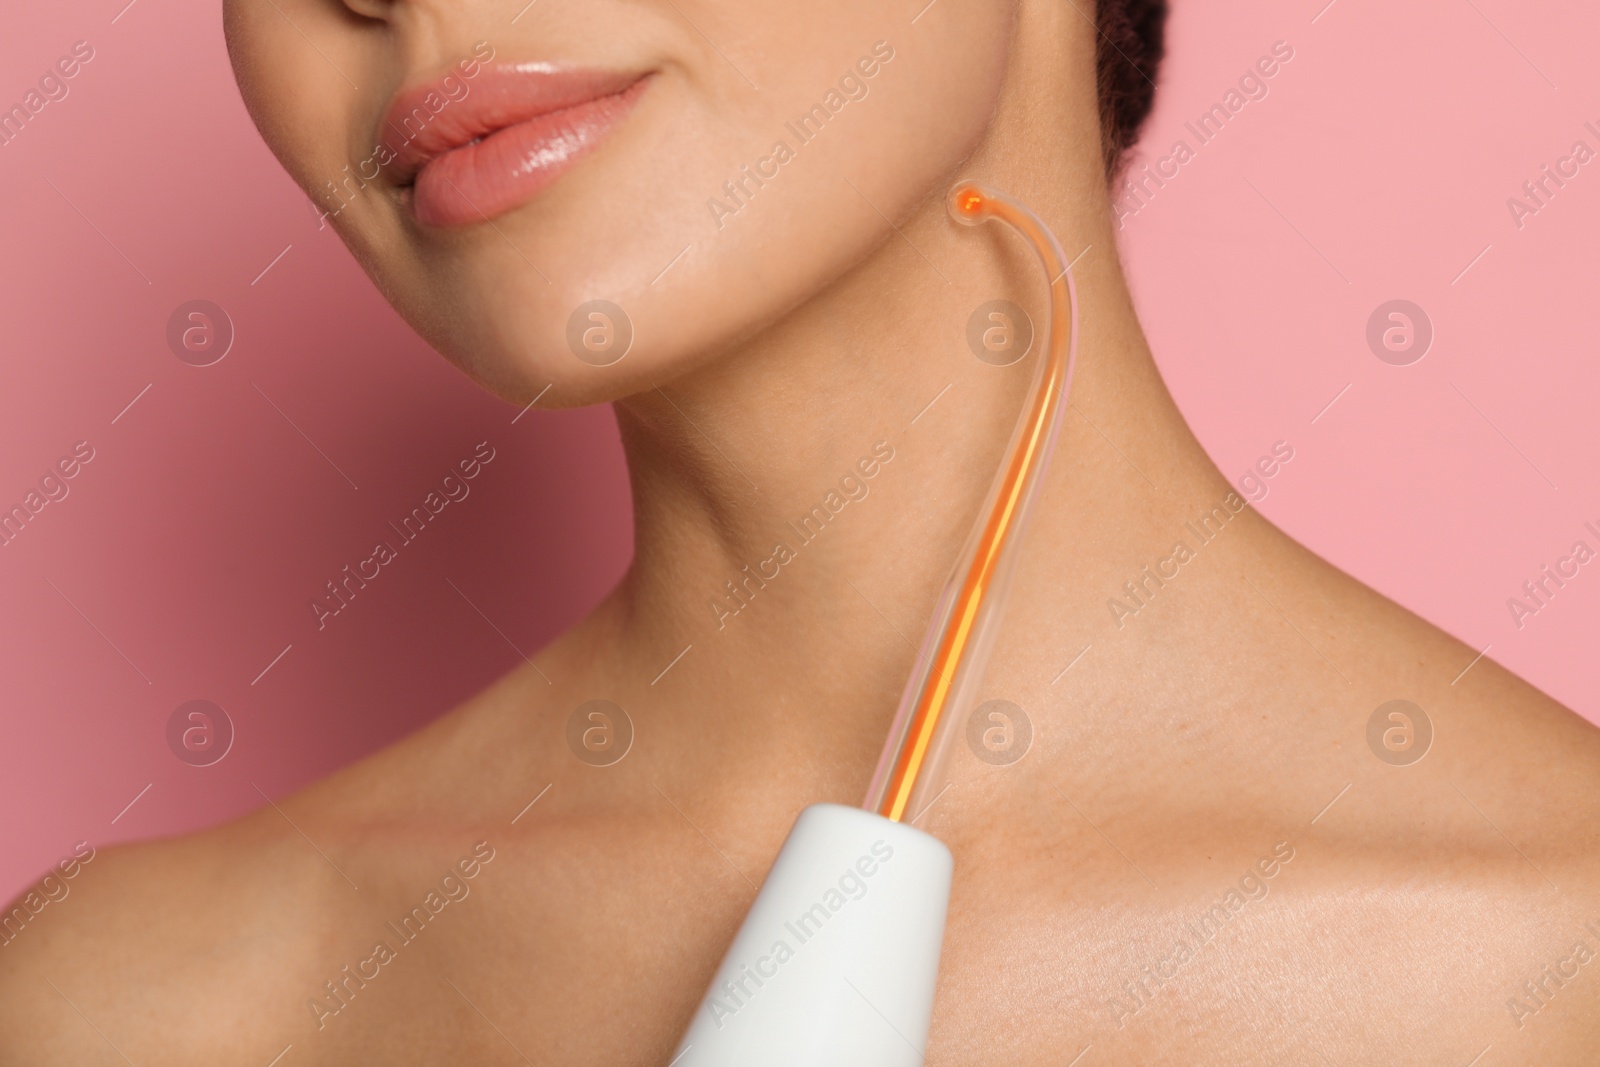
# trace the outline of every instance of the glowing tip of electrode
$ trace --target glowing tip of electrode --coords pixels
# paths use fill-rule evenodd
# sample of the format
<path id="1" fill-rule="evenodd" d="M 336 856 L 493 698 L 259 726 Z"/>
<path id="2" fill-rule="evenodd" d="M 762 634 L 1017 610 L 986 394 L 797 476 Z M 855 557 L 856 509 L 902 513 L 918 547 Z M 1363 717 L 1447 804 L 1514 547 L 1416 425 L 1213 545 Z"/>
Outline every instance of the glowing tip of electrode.
<path id="1" fill-rule="evenodd" d="M 948 202 L 949 210 L 954 220 L 971 226 L 983 220 L 987 199 L 982 191 L 977 185 L 967 182 L 959 182 L 951 190 Z"/>

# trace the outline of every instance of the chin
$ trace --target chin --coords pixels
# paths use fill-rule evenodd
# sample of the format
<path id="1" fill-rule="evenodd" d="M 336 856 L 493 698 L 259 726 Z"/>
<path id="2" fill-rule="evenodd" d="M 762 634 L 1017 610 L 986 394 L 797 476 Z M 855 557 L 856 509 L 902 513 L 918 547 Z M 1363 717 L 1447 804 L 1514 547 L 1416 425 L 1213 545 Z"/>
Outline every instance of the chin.
<path id="1" fill-rule="evenodd" d="M 425 222 L 442 214 L 437 204 L 419 208 L 412 188 L 385 189 L 332 223 L 388 300 L 432 346 L 486 389 L 519 405 L 543 394 L 541 406 L 568 407 L 614 400 L 658 385 L 702 363 L 771 316 L 774 288 L 753 284 L 761 273 L 738 264 L 761 249 L 750 244 L 765 231 L 757 224 L 727 240 L 707 221 L 703 191 L 711 187 L 707 161 L 719 155 L 701 128 L 685 119 L 669 84 L 651 76 L 621 127 L 551 182 L 491 217 L 449 216 L 445 225 Z M 790 262 L 803 263 L 814 243 L 797 236 L 790 246 L 802 252 Z M 779 286 L 795 291 L 810 283 L 791 278 Z"/>
<path id="2" fill-rule="evenodd" d="M 436 349 L 484 387 L 513 403 L 572 406 L 612 400 L 665 384 L 736 348 L 837 282 L 894 232 L 974 148 L 991 113 L 1003 72 L 1005 32 L 989 21 L 907 33 L 902 22 L 844 4 L 806 16 L 773 7 L 758 50 L 767 57 L 757 93 L 666 9 L 635 17 L 626 39 L 584 36 L 579 25 L 606 12 L 561 15 L 534 8 L 514 38 L 451 46 L 450 59 L 403 70 L 398 57 L 357 79 L 390 89 L 387 102 L 337 86 L 311 93 L 304 83 L 317 58 L 268 14 L 230 3 L 230 43 L 247 103 L 273 150 L 331 222 L 390 303 Z M 321 34 L 356 49 L 355 25 L 330 20 Z"/>

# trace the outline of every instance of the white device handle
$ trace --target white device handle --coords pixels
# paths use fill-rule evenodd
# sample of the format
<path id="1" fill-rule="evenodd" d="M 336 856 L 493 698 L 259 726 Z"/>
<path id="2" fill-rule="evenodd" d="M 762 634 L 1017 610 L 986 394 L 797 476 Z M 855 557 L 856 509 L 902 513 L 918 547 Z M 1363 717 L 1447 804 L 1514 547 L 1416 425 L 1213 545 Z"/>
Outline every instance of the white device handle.
<path id="1" fill-rule="evenodd" d="M 952 859 L 947 846 L 922 831 L 856 808 L 823 803 L 806 808 L 798 818 L 673 1059 L 673 1067 L 916 1067 L 921 1064 L 930 1021 L 951 881 Z"/>

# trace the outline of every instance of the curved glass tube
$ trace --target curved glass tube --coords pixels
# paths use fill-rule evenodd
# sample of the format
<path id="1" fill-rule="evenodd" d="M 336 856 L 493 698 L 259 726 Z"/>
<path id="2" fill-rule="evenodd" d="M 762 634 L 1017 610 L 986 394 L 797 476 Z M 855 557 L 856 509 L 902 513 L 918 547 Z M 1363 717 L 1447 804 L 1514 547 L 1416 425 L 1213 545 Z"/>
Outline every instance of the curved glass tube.
<path id="1" fill-rule="evenodd" d="M 970 226 L 992 219 L 1003 222 L 1023 236 L 1036 251 L 1050 285 L 1046 339 L 1029 396 L 985 504 L 940 598 L 862 807 L 895 821 L 910 821 L 932 801 L 939 770 L 982 676 L 1003 612 L 1009 578 L 1064 417 L 1076 356 L 1078 328 L 1075 286 L 1068 264 L 1055 236 L 1031 210 L 1007 196 L 971 182 L 959 182 L 949 193 L 948 207 L 955 220 Z"/>

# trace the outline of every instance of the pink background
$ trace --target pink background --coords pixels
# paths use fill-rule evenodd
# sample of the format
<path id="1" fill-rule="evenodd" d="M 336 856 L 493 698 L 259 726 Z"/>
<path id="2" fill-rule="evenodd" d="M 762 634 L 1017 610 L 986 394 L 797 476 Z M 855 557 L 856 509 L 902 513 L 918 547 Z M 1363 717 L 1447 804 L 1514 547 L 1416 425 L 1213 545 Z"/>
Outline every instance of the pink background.
<path id="1" fill-rule="evenodd" d="M 84 838 L 96 845 L 213 825 L 280 796 L 406 733 L 483 686 L 579 617 L 621 574 L 631 549 L 625 476 L 610 411 L 520 413 L 478 391 L 408 332 L 257 140 L 231 80 L 214 0 L 91 0 L 15 7 L 0 38 L 0 105 L 10 106 L 81 38 L 97 55 L 0 155 L 0 322 L 0 508 L 17 503 L 76 441 L 89 440 L 96 456 L 0 555 L 0 813 L 0 895 L 8 895 Z M 1560 0 L 1531 18 L 1512 0 L 1325 1 L 1177 3 L 1158 111 L 1145 135 L 1146 161 L 1156 161 L 1260 57 L 1287 40 L 1295 57 L 1124 224 L 1124 249 L 1154 348 L 1180 404 L 1223 471 L 1236 479 L 1281 439 L 1296 450 L 1258 507 L 1308 546 L 1599 721 L 1600 679 L 1588 667 L 1600 633 L 1600 564 L 1587 568 L 1519 631 L 1505 600 L 1600 523 L 1600 379 L 1593 360 L 1600 161 L 1592 162 L 1519 231 L 1505 202 L 1581 138 L 1600 150 L 1600 73 L 1589 50 L 1600 24 L 1590 3 Z M 318 631 L 306 603 L 486 438 L 498 457 L 346 610 Z M 221 304 L 238 332 L 230 353 L 209 368 L 180 363 L 165 343 L 168 315 L 191 298 Z M 166 746 L 167 717 L 197 697 L 221 704 L 237 729 L 227 758 L 206 769 L 182 764 Z M 1435 326 L 1432 350 L 1409 367 L 1380 363 L 1364 341 L 1368 315 L 1394 297 L 1419 303 Z"/>

